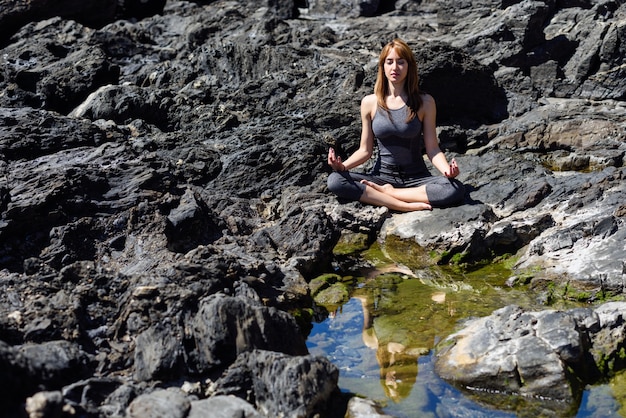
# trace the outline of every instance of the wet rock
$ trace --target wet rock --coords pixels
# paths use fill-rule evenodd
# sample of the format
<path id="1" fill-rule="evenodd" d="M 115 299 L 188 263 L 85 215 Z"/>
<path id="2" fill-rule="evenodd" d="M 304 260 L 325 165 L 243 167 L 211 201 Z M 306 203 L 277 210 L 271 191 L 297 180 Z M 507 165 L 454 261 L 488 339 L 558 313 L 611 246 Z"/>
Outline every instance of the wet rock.
<path id="1" fill-rule="evenodd" d="M 416 246 L 424 256 L 419 258 L 424 266 L 435 264 L 440 261 L 448 262 L 452 256 L 463 253 L 465 257 L 479 259 L 484 256 L 487 249 L 482 238 L 496 219 L 491 209 L 483 204 L 472 204 L 444 210 L 436 210 L 426 213 L 412 213 L 391 218 L 381 227 L 381 237 L 387 242 L 392 243 L 392 238 L 396 237 L 401 240 L 415 240 Z M 440 256 L 425 255 L 432 251 L 443 255 Z"/>
<path id="2" fill-rule="evenodd" d="M 388 418 L 392 416 L 385 414 L 381 412 L 381 408 L 377 405 L 373 401 L 355 396 L 350 399 L 347 409 L 346 414 L 346 418 Z"/>
<path id="3" fill-rule="evenodd" d="M 341 282 L 341 277 L 336 275 L 324 275 L 314 279 L 309 282 L 309 287 L 311 291 L 311 295 L 317 304 L 326 307 L 331 311 L 335 308 L 340 306 L 348 301 L 350 296 L 350 290 L 347 283 Z"/>

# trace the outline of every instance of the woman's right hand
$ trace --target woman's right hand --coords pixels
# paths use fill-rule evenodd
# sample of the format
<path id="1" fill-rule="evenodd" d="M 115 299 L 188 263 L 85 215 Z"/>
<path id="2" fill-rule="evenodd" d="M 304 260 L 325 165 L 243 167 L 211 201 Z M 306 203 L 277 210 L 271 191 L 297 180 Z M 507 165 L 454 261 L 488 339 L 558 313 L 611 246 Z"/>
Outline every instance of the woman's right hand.
<path id="1" fill-rule="evenodd" d="M 330 147 L 332 148 L 329 148 L 328 157 L 328 163 L 331 168 L 336 171 L 346 171 L 346 168 L 342 161 L 341 157 L 336 155 L 334 148 Z"/>

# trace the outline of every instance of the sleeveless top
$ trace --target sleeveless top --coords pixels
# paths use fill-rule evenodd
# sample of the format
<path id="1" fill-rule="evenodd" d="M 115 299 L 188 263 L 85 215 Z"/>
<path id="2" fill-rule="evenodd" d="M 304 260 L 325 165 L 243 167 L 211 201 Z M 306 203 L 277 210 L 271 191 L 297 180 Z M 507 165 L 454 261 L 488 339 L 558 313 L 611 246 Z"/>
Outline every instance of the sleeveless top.
<path id="1" fill-rule="evenodd" d="M 378 107 L 372 122 L 372 129 L 376 139 L 379 153 L 375 167 L 383 171 L 403 173 L 414 175 L 423 173 L 428 176 L 429 172 L 423 158 L 422 122 L 416 117 L 408 123 L 406 121 L 409 109 L 407 105 L 401 108 L 385 110 Z"/>

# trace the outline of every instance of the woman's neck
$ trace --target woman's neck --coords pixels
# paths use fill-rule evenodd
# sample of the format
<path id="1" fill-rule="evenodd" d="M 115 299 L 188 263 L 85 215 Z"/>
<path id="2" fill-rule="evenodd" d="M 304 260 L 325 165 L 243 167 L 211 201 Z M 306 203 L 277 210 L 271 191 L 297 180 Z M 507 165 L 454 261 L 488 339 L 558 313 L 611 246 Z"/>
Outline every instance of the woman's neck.
<path id="1" fill-rule="evenodd" d="M 399 108 L 406 104 L 408 99 L 404 89 L 404 84 L 399 85 L 395 85 L 389 82 L 389 89 L 387 97 L 385 99 L 386 103 L 389 108 Z"/>
<path id="2" fill-rule="evenodd" d="M 400 83 L 396 84 L 389 82 L 388 85 L 388 95 L 391 97 L 404 97 L 406 96 L 405 92 L 404 83 Z"/>

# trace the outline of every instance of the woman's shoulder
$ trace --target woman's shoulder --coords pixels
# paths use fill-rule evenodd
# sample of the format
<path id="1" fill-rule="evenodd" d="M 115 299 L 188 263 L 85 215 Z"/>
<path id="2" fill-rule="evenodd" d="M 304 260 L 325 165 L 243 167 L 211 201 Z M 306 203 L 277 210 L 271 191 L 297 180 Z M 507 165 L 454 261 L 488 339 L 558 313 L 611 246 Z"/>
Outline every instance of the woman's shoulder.
<path id="1" fill-rule="evenodd" d="M 375 94 L 371 94 L 364 97 L 361 101 L 361 115 L 368 115 L 369 118 L 373 118 L 375 114 L 378 105 L 377 98 Z"/>
<path id="2" fill-rule="evenodd" d="M 435 100 L 434 99 L 431 95 L 427 93 L 422 92 L 420 93 L 420 97 L 421 99 L 423 104 L 428 105 L 433 105 L 435 104 Z"/>
<path id="3" fill-rule="evenodd" d="M 374 94 L 370 94 L 365 96 L 364 96 L 361 101 L 362 106 L 366 106 L 370 108 L 377 105 L 377 96 Z"/>
<path id="4" fill-rule="evenodd" d="M 434 98 L 430 95 L 426 93 L 420 93 L 421 105 L 417 113 L 418 118 L 422 121 L 424 121 L 426 115 L 429 114 L 435 115 L 436 111 L 436 106 Z"/>

